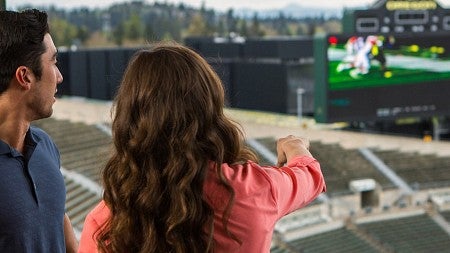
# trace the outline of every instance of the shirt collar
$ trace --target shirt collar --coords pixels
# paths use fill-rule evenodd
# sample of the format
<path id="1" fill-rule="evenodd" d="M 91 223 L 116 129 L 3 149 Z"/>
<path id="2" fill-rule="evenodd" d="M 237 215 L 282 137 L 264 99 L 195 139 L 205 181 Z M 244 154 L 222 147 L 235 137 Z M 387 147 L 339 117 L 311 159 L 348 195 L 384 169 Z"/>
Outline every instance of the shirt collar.
<path id="1" fill-rule="evenodd" d="M 10 154 L 10 155 L 15 157 L 18 156 L 23 156 L 17 150 L 13 148 L 2 140 L 0 140 L 0 155 Z M 34 148 L 36 145 L 38 141 L 36 140 L 37 136 L 34 136 L 32 129 L 30 127 L 27 132 L 25 138 L 25 144 Z"/>
<path id="2" fill-rule="evenodd" d="M 35 131 L 33 131 L 33 126 L 30 126 L 26 134 L 25 139 L 25 144 L 27 145 L 36 146 L 40 139 L 35 133 Z"/>
<path id="3" fill-rule="evenodd" d="M 0 155 L 8 154 L 12 153 L 11 147 L 7 144 L 1 140 L 0 141 Z"/>

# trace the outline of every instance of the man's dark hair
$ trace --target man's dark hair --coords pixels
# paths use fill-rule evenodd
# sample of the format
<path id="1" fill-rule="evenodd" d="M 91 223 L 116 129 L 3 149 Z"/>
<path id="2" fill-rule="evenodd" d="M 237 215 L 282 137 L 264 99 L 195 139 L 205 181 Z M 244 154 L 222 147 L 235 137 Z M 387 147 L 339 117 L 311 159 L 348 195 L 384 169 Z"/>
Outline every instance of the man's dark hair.
<path id="1" fill-rule="evenodd" d="M 15 73 L 16 69 L 20 66 L 26 66 L 30 68 L 39 80 L 43 72 L 40 60 L 41 56 L 46 49 L 43 41 L 45 34 L 49 33 L 49 27 L 46 13 L 35 9 L 20 12 L 8 11 L 0 11 L 0 95 L 8 88 L 9 84 Z"/>

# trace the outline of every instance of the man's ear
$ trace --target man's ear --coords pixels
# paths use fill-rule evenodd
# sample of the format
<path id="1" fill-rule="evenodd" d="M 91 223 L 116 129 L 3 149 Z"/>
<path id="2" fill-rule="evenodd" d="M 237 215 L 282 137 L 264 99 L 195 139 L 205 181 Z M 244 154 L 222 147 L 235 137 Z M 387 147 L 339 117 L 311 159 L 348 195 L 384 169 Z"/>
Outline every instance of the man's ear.
<path id="1" fill-rule="evenodd" d="M 34 79 L 34 75 L 32 71 L 27 67 L 23 66 L 19 66 L 16 71 L 15 77 L 18 83 L 23 89 L 27 90 L 31 88 L 31 85 Z"/>

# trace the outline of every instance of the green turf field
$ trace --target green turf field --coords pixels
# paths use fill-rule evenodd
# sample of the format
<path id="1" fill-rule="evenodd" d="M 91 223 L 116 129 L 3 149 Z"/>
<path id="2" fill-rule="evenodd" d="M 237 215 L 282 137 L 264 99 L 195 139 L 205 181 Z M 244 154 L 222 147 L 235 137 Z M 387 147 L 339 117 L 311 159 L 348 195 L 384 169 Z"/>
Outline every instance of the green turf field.
<path id="1" fill-rule="evenodd" d="M 386 86 L 395 85 L 406 85 L 416 83 L 423 83 L 440 80 L 449 80 L 450 84 L 450 72 L 434 72 L 421 69 L 410 69 L 394 67 L 388 67 L 389 72 L 385 77 L 385 72 L 381 71 L 378 65 L 372 66 L 369 73 L 365 75 L 361 75 L 356 78 L 350 77 L 350 70 L 345 70 L 341 72 L 337 72 L 336 69 L 340 61 L 331 61 L 329 64 L 329 90 L 336 90 L 360 88 Z M 450 65 L 450 62 L 446 63 Z"/>
<path id="2" fill-rule="evenodd" d="M 385 54 L 387 58 L 387 71 L 382 71 L 377 61 L 372 61 L 372 65 L 368 74 L 355 76 L 352 77 L 350 73 L 351 69 L 344 70 L 339 73 L 336 69 L 345 54 L 344 45 L 337 45 L 328 52 L 334 52 L 335 56 L 340 54 L 343 57 L 335 57 L 328 62 L 328 73 L 329 77 L 328 81 L 330 90 L 339 90 L 359 88 L 388 86 L 393 85 L 407 85 L 415 83 L 428 83 L 441 80 L 448 80 L 450 84 L 450 59 L 442 57 L 443 49 L 440 54 L 432 53 L 430 48 L 421 48 L 417 47 L 415 51 L 411 51 L 411 46 L 407 47 L 406 46 L 396 50 L 385 50 Z M 389 55 L 393 56 L 402 56 L 407 61 L 393 63 L 389 59 Z"/>

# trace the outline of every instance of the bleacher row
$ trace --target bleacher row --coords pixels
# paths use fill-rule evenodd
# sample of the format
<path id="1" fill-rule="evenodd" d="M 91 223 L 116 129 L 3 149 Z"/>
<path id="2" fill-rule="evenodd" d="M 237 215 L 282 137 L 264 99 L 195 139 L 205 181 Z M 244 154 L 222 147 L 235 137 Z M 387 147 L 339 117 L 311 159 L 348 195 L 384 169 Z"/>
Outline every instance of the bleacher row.
<path id="1" fill-rule="evenodd" d="M 276 245 L 272 248 L 272 252 L 286 253 L 297 252 L 307 253 L 326 252 L 340 253 L 357 252 L 372 253 L 381 252 L 402 252 L 406 253 L 421 252 L 425 253 L 432 252 L 450 252 L 450 237 L 426 214 L 423 215 L 373 222 L 365 224 L 358 224 L 355 228 L 343 227 L 304 238 L 288 242 L 283 246 Z"/>
<path id="2" fill-rule="evenodd" d="M 403 153 L 391 150 L 387 151 L 375 150 L 375 154 L 380 158 L 411 186 L 416 189 L 423 188 L 421 189 L 432 187 L 436 185 L 441 187 L 446 186 L 450 186 L 450 157 L 441 157 L 431 154 Z"/>
<path id="3" fill-rule="evenodd" d="M 432 219 L 430 213 L 404 218 L 394 218 L 364 223 L 352 223 L 352 227 L 346 225 L 338 228 L 291 240 L 274 240 L 271 252 L 285 253 L 296 252 L 450 252 L 450 235 Z M 100 170 L 108 158 L 111 145 L 111 136 L 97 126 L 51 118 L 37 121 L 33 123 L 46 131 L 54 140 L 60 149 L 63 175 L 65 179 L 67 192 L 66 210 L 78 235 L 82 228 L 85 216 L 101 200 L 101 187 Z M 327 182 L 327 195 L 331 197 L 349 193 L 348 184 L 351 180 L 363 178 L 373 178 L 380 184 L 383 190 L 395 188 L 394 184 L 382 174 L 356 150 L 343 149 L 339 144 L 326 144 L 316 141 L 311 143 L 311 153 L 321 161 L 322 169 Z M 404 153 L 393 150 L 389 151 L 373 150 L 373 152 L 387 164 L 410 185 L 417 185 L 421 188 L 428 187 L 439 181 L 439 185 L 450 186 L 450 157 Z M 269 137 L 256 140 L 275 153 L 276 149 L 274 138 Z M 450 222 L 450 211 L 439 212 L 448 224 Z M 263 157 L 261 163 L 270 164 Z"/>

